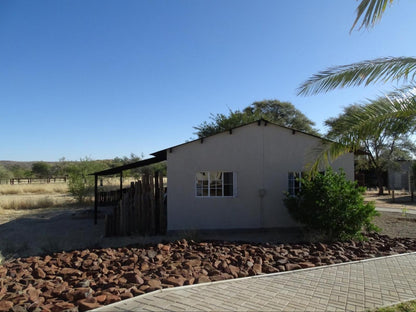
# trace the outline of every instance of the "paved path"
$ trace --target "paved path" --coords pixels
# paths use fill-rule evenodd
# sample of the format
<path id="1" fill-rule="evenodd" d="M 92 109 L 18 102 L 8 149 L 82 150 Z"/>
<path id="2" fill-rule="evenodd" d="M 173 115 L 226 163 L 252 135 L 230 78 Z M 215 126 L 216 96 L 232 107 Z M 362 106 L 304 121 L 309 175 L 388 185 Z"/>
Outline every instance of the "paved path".
<path id="1" fill-rule="evenodd" d="M 379 211 L 384 212 L 388 212 L 403 213 L 403 210 L 399 208 L 392 208 L 376 207 L 376 210 Z M 416 214 L 416 209 L 412 208 L 407 208 L 405 211 L 406 214 Z"/>
<path id="2" fill-rule="evenodd" d="M 101 311 L 204 311 L 362 311 L 416 298 L 416 253 L 400 255 L 301 270 L 257 276 L 239 279 L 160 290 L 116 303 L 94 310 Z"/>

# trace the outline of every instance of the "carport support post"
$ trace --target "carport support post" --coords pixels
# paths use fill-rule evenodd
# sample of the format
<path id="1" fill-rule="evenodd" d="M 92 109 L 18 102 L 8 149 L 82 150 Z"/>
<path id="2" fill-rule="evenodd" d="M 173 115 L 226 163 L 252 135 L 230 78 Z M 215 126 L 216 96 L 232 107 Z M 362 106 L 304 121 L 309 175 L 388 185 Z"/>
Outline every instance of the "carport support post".
<path id="1" fill-rule="evenodd" d="M 123 177 L 123 171 L 120 171 L 120 201 L 122 200 L 122 196 L 123 186 L 122 187 L 123 181 L 122 183 Z"/>
<path id="2" fill-rule="evenodd" d="M 98 175 L 94 175 L 95 177 L 95 190 L 94 188 L 95 193 L 94 210 L 94 222 L 95 226 L 97 223 L 98 205 Z"/>

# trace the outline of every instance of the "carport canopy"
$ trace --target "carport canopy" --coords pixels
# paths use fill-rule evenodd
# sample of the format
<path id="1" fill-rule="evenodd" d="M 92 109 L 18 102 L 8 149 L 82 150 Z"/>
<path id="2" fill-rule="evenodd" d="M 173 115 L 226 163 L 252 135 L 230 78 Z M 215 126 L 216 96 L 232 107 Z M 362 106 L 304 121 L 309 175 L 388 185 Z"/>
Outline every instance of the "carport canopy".
<path id="1" fill-rule="evenodd" d="M 89 175 L 95 175 L 95 186 L 94 215 L 94 224 L 97 224 L 98 212 L 98 176 L 106 176 L 111 175 L 120 174 L 120 195 L 121 197 L 123 185 L 122 183 L 123 175 L 123 171 L 136 168 L 144 167 L 153 164 L 161 162 L 166 160 L 166 152 L 158 152 L 158 153 L 151 154 L 155 156 L 155 157 L 135 162 L 121 166 L 108 169 L 96 172 Z"/>

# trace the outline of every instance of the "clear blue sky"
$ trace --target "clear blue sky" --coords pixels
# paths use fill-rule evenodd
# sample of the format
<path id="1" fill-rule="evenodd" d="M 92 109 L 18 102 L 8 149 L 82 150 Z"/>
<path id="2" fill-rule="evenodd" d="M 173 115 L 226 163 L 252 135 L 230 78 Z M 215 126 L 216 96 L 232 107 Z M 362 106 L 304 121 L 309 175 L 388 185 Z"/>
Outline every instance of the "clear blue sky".
<path id="1" fill-rule="evenodd" d="M 351 0 L 288 1 L 278 0 L 213 0 L 83 1 L 18 1 L 1 0 L 0 5 L 0 135 L 1 139 L 0 160 L 34 160 L 55 161 L 62 157 L 73 161 L 88 156 L 96 160 L 134 154 L 147 156 L 151 152 L 181 143 L 195 136 L 193 127 L 208 119 L 211 113 L 227 113 L 229 109 L 242 109 L 257 100 L 274 99 L 291 102 L 307 116 L 324 132 L 323 121 L 340 113 L 345 106 L 373 97 L 392 87 L 384 85 L 368 88 L 352 88 L 309 97 L 296 96 L 296 88 L 311 75 L 330 66 L 340 65 L 383 56 L 415 56 L 416 1 L 404 0 L 395 3 L 375 28 L 349 34 L 358 2 Z"/>

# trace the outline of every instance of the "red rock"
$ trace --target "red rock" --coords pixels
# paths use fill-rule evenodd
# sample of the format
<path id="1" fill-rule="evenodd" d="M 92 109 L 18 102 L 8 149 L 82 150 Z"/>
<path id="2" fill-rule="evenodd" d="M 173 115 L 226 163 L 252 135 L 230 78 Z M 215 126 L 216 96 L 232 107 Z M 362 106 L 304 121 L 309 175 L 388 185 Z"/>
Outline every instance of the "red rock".
<path id="1" fill-rule="evenodd" d="M 252 268 L 252 269 L 254 273 L 255 274 L 257 275 L 262 273 L 262 265 L 258 263 L 255 263 Z"/>
<path id="2" fill-rule="evenodd" d="M 163 282 L 170 285 L 177 286 L 183 286 L 186 279 L 181 276 L 177 277 L 170 276 L 165 279 L 163 279 Z"/>
<path id="3" fill-rule="evenodd" d="M 81 276 L 83 272 L 79 270 L 70 268 L 64 268 L 60 270 L 60 274 L 65 275 L 66 275 L 73 276 L 71 275 L 77 276 Z"/>
<path id="4" fill-rule="evenodd" d="M 161 281 L 156 279 L 149 279 L 151 280 L 147 281 L 148 286 L 152 288 L 160 289 L 162 288 L 161 285 Z"/>
<path id="5" fill-rule="evenodd" d="M 109 304 L 120 301 L 122 299 L 119 296 L 109 293 L 107 294 L 106 295 L 106 304 Z"/>
<path id="6" fill-rule="evenodd" d="M 14 305 L 14 303 L 12 301 L 2 300 L 0 302 L 0 311 L 5 312 L 5 311 L 9 311 Z"/>
<path id="7" fill-rule="evenodd" d="M 236 266 L 232 265 L 230 265 L 229 264 L 228 269 L 227 271 L 232 275 L 237 278 L 240 271 L 240 268 Z"/>
<path id="8" fill-rule="evenodd" d="M 322 243 L 317 243 L 317 249 L 324 252 L 327 250 L 327 245 Z"/>
<path id="9" fill-rule="evenodd" d="M 52 258 L 52 257 L 48 255 L 46 255 L 43 260 L 45 263 L 46 265 Z"/>
<path id="10" fill-rule="evenodd" d="M 301 266 L 298 264 L 287 263 L 286 265 L 285 263 L 285 267 L 286 271 L 296 270 L 297 269 L 301 269 Z"/>
<path id="11" fill-rule="evenodd" d="M 203 275 L 198 278 L 196 283 L 199 284 L 204 283 L 211 282 L 210 278 L 207 276 Z"/>
<path id="12" fill-rule="evenodd" d="M 275 273 L 279 272 L 279 269 L 276 268 L 272 266 L 267 264 L 263 264 L 262 269 L 264 273 Z"/>
<path id="13" fill-rule="evenodd" d="M 8 270 L 6 267 L 4 267 L 0 266 L 0 276 L 1 278 L 5 278 L 7 274 Z"/>
<path id="14" fill-rule="evenodd" d="M 46 277 L 46 273 L 40 268 L 39 267 L 35 269 L 33 273 L 33 276 L 36 278 L 44 279 Z"/>
<path id="15" fill-rule="evenodd" d="M 77 301 L 78 306 L 80 311 L 86 311 L 97 308 L 101 306 L 94 297 L 92 297 L 83 299 Z"/>
<path id="16" fill-rule="evenodd" d="M 150 286 L 145 284 L 146 285 L 141 285 L 139 288 L 140 291 L 146 292 L 147 289 L 151 287 Z"/>
<path id="17" fill-rule="evenodd" d="M 194 277 L 191 277 L 187 278 L 187 279 L 184 284 L 187 285 L 193 285 L 195 281 L 195 278 Z"/>
<path id="18" fill-rule="evenodd" d="M 120 294 L 120 298 L 123 300 L 128 299 L 133 297 L 133 294 L 131 292 L 127 291 L 124 292 Z"/>
<path id="19" fill-rule="evenodd" d="M 31 302 L 35 303 L 39 302 L 39 296 L 41 292 L 40 290 L 36 289 L 31 285 L 30 285 L 26 288 L 25 292 L 28 296 L 28 297 Z"/>
<path id="20" fill-rule="evenodd" d="M 123 279 L 124 277 L 128 283 L 131 283 L 141 285 L 144 283 L 144 280 L 137 274 L 133 272 L 127 272 L 122 275 Z"/>
<path id="21" fill-rule="evenodd" d="M 310 262 L 302 262 L 298 264 L 300 265 L 299 266 L 302 268 L 310 268 L 315 267 L 315 264 L 314 264 Z"/>
<path id="22" fill-rule="evenodd" d="M 104 304 L 107 299 L 107 295 L 103 294 L 101 295 L 95 296 L 96 301 L 101 304 Z"/>
<path id="23" fill-rule="evenodd" d="M 129 291 L 135 296 L 137 296 L 145 293 L 145 292 L 139 289 L 135 286 L 134 286 L 130 288 L 129 287 Z"/>
<path id="24" fill-rule="evenodd" d="M 141 271 L 146 271 L 150 269 L 149 264 L 145 262 L 141 264 Z"/>

